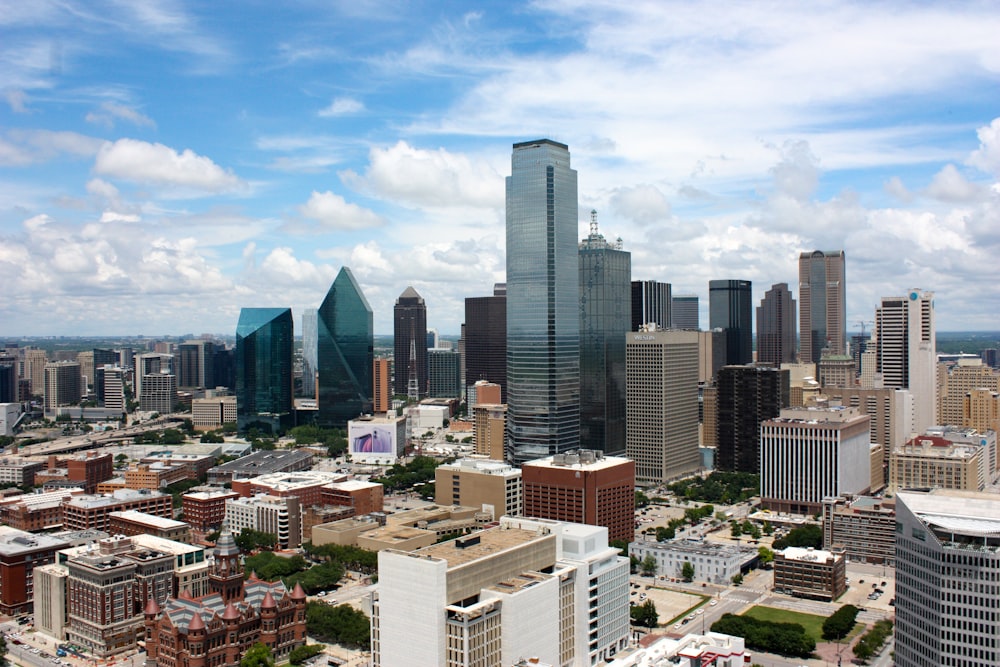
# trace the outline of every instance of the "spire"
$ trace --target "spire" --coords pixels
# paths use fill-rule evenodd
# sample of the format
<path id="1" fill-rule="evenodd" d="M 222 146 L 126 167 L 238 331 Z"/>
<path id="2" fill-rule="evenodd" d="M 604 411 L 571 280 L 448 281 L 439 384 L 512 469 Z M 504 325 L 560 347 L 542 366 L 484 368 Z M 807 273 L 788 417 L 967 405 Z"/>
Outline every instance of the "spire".
<path id="1" fill-rule="evenodd" d="M 204 630 L 206 626 L 200 614 L 196 612 L 193 616 L 191 620 L 188 625 L 188 630 L 189 632 L 197 630 Z"/>
<path id="2" fill-rule="evenodd" d="M 220 534 L 212 553 L 217 559 L 221 556 L 232 556 L 240 554 L 240 550 L 230 530 L 228 522 L 224 520 L 220 528 Z"/>
<path id="3" fill-rule="evenodd" d="M 277 607 L 277 604 L 274 598 L 270 589 L 268 589 L 265 595 L 261 604 L 261 609 L 272 609 Z"/>
<path id="4" fill-rule="evenodd" d="M 227 605 L 222 616 L 222 620 L 235 620 L 240 618 L 240 614 L 231 601 Z"/>
<path id="5" fill-rule="evenodd" d="M 596 209 L 592 209 L 591 211 L 590 232 L 590 236 L 594 237 L 599 235 L 597 217 L 597 213 Z"/>
<path id="6" fill-rule="evenodd" d="M 144 610 L 144 615 L 155 615 L 160 613 L 160 609 L 154 597 L 150 597 L 148 601 Z"/>
<path id="7" fill-rule="evenodd" d="M 306 594 L 300 583 L 296 581 L 296 584 L 291 593 L 291 599 L 306 599 Z"/>

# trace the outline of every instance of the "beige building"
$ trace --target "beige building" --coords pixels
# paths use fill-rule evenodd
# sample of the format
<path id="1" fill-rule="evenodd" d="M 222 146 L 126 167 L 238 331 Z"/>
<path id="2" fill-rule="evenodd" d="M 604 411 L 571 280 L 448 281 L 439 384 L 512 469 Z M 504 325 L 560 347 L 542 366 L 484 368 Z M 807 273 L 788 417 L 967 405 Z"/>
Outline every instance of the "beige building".
<path id="1" fill-rule="evenodd" d="M 962 425 L 969 428 L 973 428 L 980 432 L 992 431 L 1000 433 L 1000 392 L 984 389 L 973 389 L 968 392 L 963 400 L 963 410 Z"/>
<path id="2" fill-rule="evenodd" d="M 956 443 L 945 438 L 933 435 L 921 435 L 910 440 L 903 446 L 894 448 L 890 457 L 890 473 L 888 490 L 891 494 L 902 489 L 930 489 L 934 488 L 982 491 L 988 480 L 989 453 L 987 447 L 974 444 Z"/>
<path id="3" fill-rule="evenodd" d="M 830 355 L 822 357 L 818 365 L 819 375 L 818 381 L 822 387 L 855 387 L 855 361 L 850 355 Z"/>
<path id="4" fill-rule="evenodd" d="M 912 396 L 910 391 L 890 388 L 872 389 L 854 388 L 826 388 L 820 400 L 826 400 L 829 405 L 840 405 L 859 408 L 861 412 L 868 415 L 870 419 L 871 442 L 883 445 L 884 465 L 888 468 L 888 457 L 894 447 L 903 445 L 912 434 Z"/>
<path id="5" fill-rule="evenodd" d="M 789 547 L 775 553 L 773 564 L 774 568 L 774 591 L 797 597 L 830 601 L 837 599 L 847 590 L 846 577 L 846 559 L 843 551 L 827 551 L 810 548 Z"/>
<path id="6" fill-rule="evenodd" d="M 504 515 L 521 515 L 523 498 L 521 470 L 505 463 L 491 460 L 463 459 L 453 463 L 440 465 L 435 471 L 435 502 L 441 506 L 458 505 L 482 508 L 484 512 L 489 512 L 495 520 Z"/>
<path id="7" fill-rule="evenodd" d="M 195 430 L 204 431 L 217 429 L 227 423 L 237 423 L 237 405 L 235 396 L 222 396 L 218 397 L 193 399 L 191 404 L 192 410 L 192 420 Z"/>
<path id="8" fill-rule="evenodd" d="M 473 407 L 473 434 L 474 450 L 476 454 L 485 456 L 496 461 L 501 461 L 505 459 L 504 453 L 505 433 L 507 406 L 502 404 L 478 404 Z"/>
<path id="9" fill-rule="evenodd" d="M 938 399 L 936 424 L 960 426 L 964 425 L 966 396 L 974 390 L 1000 391 L 1000 372 L 983 364 L 981 359 L 960 358 L 956 364 L 937 363 Z"/>
<path id="10" fill-rule="evenodd" d="M 300 498 L 293 496 L 281 497 L 265 495 L 257 495 L 252 497 L 241 497 L 226 501 L 226 519 L 231 530 L 237 535 L 244 528 L 276 535 L 278 548 L 284 549 L 301 547 L 302 541 L 302 515 Z"/>
<path id="11" fill-rule="evenodd" d="M 823 547 L 829 550 L 843 550 L 850 561 L 892 565 L 894 561 L 895 541 L 895 500 L 890 498 L 877 498 L 866 496 L 827 497 L 823 503 Z"/>
<path id="12" fill-rule="evenodd" d="M 807 397 L 816 393 L 819 383 L 815 380 L 817 372 L 817 365 L 813 363 L 782 363 L 780 369 L 789 371 L 789 407 L 797 407 L 809 404 Z"/>
<path id="13" fill-rule="evenodd" d="M 699 428 L 699 443 L 701 447 L 710 448 L 715 448 L 717 445 L 717 387 L 713 385 L 704 385 L 701 387 L 702 405 L 702 421 Z"/>
<path id="14" fill-rule="evenodd" d="M 35 592 L 34 597 L 34 621 L 36 631 L 56 640 L 64 640 L 68 620 L 67 603 L 67 584 L 69 572 L 65 565 L 52 563 L 35 568 L 34 573 Z"/>
<path id="15" fill-rule="evenodd" d="M 481 527 L 492 520 L 489 515 L 474 507 L 453 506 L 449 507 L 432 506 L 414 510 L 399 512 L 389 515 L 381 513 L 345 519 L 314 526 L 312 530 L 312 541 L 313 545 L 334 544 L 345 546 L 356 546 L 373 551 L 380 551 L 388 548 L 411 550 L 434 544 L 440 537 Z"/>

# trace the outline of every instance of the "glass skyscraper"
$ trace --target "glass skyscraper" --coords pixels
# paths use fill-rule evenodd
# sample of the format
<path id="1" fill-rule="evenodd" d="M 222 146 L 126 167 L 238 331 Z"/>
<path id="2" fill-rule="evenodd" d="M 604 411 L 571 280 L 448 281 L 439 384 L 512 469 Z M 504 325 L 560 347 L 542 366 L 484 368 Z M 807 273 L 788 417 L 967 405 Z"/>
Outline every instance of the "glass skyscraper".
<path id="1" fill-rule="evenodd" d="M 658 329 L 665 330 L 671 328 L 672 316 L 672 288 L 671 284 L 651 280 L 631 282 L 631 332 L 639 331 L 644 325 L 655 323 Z"/>
<path id="2" fill-rule="evenodd" d="M 828 349 L 830 355 L 842 355 L 846 353 L 846 322 L 845 251 L 818 251 L 800 253 L 799 264 L 799 291 L 801 342 L 799 358 L 804 363 L 817 363 L 822 359 L 824 349 Z"/>
<path id="3" fill-rule="evenodd" d="M 289 425 L 293 407 L 293 338 L 294 330 L 291 310 L 287 308 L 242 308 L 236 332 L 236 388 L 238 421 L 241 428 L 257 420 L 270 425 L 273 430 Z"/>
<path id="4" fill-rule="evenodd" d="M 314 398 L 316 394 L 316 380 L 318 349 L 318 311 L 314 309 L 308 309 L 302 315 L 302 335 L 303 339 L 302 358 L 302 396 Z"/>
<path id="5" fill-rule="evenodd" d="M 625 431 L 626 419 L 626 336 L 632 323 L 631 254 L 621 249 L 621 239 L 611 244 L 597 231 L 596 212 L 592 212 L 591 233 L 579 245 L 580 315 L 580 448 L 598 450 L 610 455 L 624 454 L 626 447 Z M 666 299 L 669 306 L 669 291 Z"/>
<path id="6" fill-rule="evenodd" d="M 566 145 L 543 139 L 513 145 L 512 173 L 506 180 L 507 368 L 507 457 L 517 463 L 579 448 L 580 421 L 580 313 L 577 234 L 578 215 L 577 174 L 570 167 L 570 154 Z"/>
<path id="7" fill-rule="evenodd" d="M 318 411 L 317 422 L 324 426 L 345 427 L 348 421 L 373 410 L 373 312 L 349 268 L 343 267 L 334 281 L 318 311 L 317 324 Z"/>
<path id="8" fill-rule="evenodd" d="M 418 400 L 428 395 L 428 349 L 427 312 L 425 301 L 412 286 L 408 286 L 397 299 L 394 308 L 394 394 L 408 396 L 413 399 Z"/>
<path id="9" fill-rule="evenodd" d="M 710 285 L 709 303 L 710 315 L 710 329 L 722 329 L 726 335 L 726 365 L 745 365 L 753 362 L 752 345 L 752 306 L 751 281 L 743 280 L 711 280 Z"/>

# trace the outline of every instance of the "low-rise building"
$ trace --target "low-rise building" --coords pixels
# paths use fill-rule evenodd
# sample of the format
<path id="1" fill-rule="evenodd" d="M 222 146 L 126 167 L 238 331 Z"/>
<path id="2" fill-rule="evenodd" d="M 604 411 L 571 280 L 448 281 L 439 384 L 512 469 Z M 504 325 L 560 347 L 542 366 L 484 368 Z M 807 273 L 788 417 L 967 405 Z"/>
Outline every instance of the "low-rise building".
<path id="1" fill-rule="evenodd" d="M 76 486 L 82 486 L 87 493 L 95 493 L 98 484 L 114 476 L 113 459 L 111 453 L 103 454 L 88 452 L 61 458 L 53 455 L 49 456 L 45 469 L 35 472 L 35 484 L 45 484 L 51 482 L 62 482 Z"/>
<path id="2" fill-rule="evenodd" d="M 16 457 L 4 457 L 0 459 L 0 484 L 9 485 L 11 484 L 23 487 L 29 487 L 34 485 L 35 473 L 44 469 L 45 464 L 41 461 Z"/>
<path id="3" fill-rule="evenodd" d="M 891 498 L 878 498 L 866 496 L 826 497 L 823 508 L 823 549 L 835 551 L 843 550 L 850 561 L 892 565 L 894 561 L 895 541 L 895 501 Z"/>
<path id="4" fill-rule="evenodd" d="M 13 616 L 32 612 L 34 593 L 34 572 L 37 567 L 54 562 L 56 551 L 65 547 L 67 543 L 60 539 L 48 535 L 31 533 L 6 526 L 0 526 L 0 614 Z"/>
<path id="5" fill-rule="evenodd" d="M 182 495 L 182 510 L 185 519 L 194 530 L 204 533 L 210 532 L 219 528 L 225 518 L 226 510 L 226 501 L 240 497 L 235 491 L 224 489 L 215 489 L 204 491 L 193 491 Z"/>
<path id="6" fill-rule="evenodd" d="M 664 542 L 635 541 L 629 545 L 629 555 L 638 558 L 640 562 L 651 556 L 657 562 L 654 574 L 671 578 L 681 578 L 684 563 L 690 563 L 693 568 L 693 580 L 726 585 L 730 583 L 733 577 L 749 570 L 759 556 L 755 549 L 702 541 L 686 540 L 676 540 Z"/>
<path id="7" fill-rule="evenodd" d="M 715 667 L 742 667 L 750 662 L 752 656 L 745 648 L 744 638 L 719 633 L 709 632 L 703 635 L 689 634 L 679 637 L 649 635 L 637 646 L 619 654 L 613 659 L 606 663 L 606 667 L 702 667 L 708 665 Z M 529 661 L 524 664 L 528 667 L 534 664 Z"/>
<path id="8" fill-rule="evenodd" d="M 206 431 L 217 429 L 228 423 L 235 424 L 237 420 L 237 401 L 236 396 L 223 396 L 219 397 L 193 399 L 191 402 L 192 420 L 195 430 Z"/>
<path id="9" fill-rule="evenodd" d="M 135 510 L 167 518 L 173 518 L 172 497 L 158 491 L 123 489 L 104 496 L 88 495 L 75 496 L 63 502 L 63 527 L 67 530 L 100 530 L 107 531 L 110 527 L 110 515 L 114 512 L 129 510 Z"/>
<path id="10" fill-rule="evenodd" d="M 774 591 L 804 598 L 832 601 L 838 598 L 847 590 L 846 577 L 846 559 L 843 551 L 828 551 L 809 548 L 788 547 L 783 550 L 775 552 L 774 563 Z"/>
<path id="11" fill-rule="evenodd" d="M 911 439 L 904 445 L 893 450 L 890 458 L 888 491 L 894 493 L 901 489 L 924 489 L 935 488 L 982 491 L 987 484 L 989 472 L 988 467 L 989 455 L 988 448 L 978 444 L 960 443 L 935 435 L 922 435 Z"/>
<path id="12" fill-rule="evenodd" d="M 124 475 L 126 488 L 133 489 L 149 489 L 153 490 L 164 488 L 178 482 L 190 479 L 190 472 L 186 467 L 162 462 L 139 463 L 126 470 Z"/>
<path id="13" fill-rule="evenodd" d="M 431 506 L 390 514 L 376 513 L 339 520 L 314 526 L 312 530 L 312 541 L 314 545 L 333 544 L 345 546 L 356 546 L 372 551 L 393 548 L 404 550 L 412 550 L 433 544 L 441 537 L 470 531 L 484 526 L 493 521 L 492 516 L 483 512 L 480 508 L 457 506 L 442 507 Z"/>
<path id="14" fill-rule="evenodd" d="M 523 504 L 522 477 L 520 469 L 499 461 L 468 458 L 438 466 L 435 470 L 435 502 L 439 505 L 459 505 L 484 508 L 483 510 L 491 513 L 495 520 L 505 515 L 521 516 Z"/>
<path id="15" fill-rule="evenodd" d="M 256 477 L 267 474 L 302 471 L 307 471 L 311 469 L 313 462 L 313 454 L 302 450 L 259 450 L 248 455 L 209 469 L 207 473 L 209 483 L 220 485 L 238 480 Z"/>
<path id="16" fill-rule="evenodd" d="M 76 487 L 47 492 L 16 495 L 0 500 L 0 523 L 24 531 L 33 532 L 59 529 L 63 524 L 63 503 L 70 498 L 84 493 L 82 487 Z"/>
<path id="17" fill-rule="evenodd" d="M 166 539 L 182 542 L 190 541 L 190 527 L 188 523 L 146 513 L 134 510 L 111 512 L 109 530 L 112 534 L 130 536 L 147 534 Z"/>
<path id="18" fill-rule="evenodd" d="M 226 521 L 233 532 L 239 534 L 244 528 L 273 534 L 277 539 L 277 546 L 282 549 L 296 548 L 302 545 L 302 517 L 300 500 L 294 496 L 282 497 L 263 495 L 257 495 L 247 498 L 241 497 L 226 501 Z"/>

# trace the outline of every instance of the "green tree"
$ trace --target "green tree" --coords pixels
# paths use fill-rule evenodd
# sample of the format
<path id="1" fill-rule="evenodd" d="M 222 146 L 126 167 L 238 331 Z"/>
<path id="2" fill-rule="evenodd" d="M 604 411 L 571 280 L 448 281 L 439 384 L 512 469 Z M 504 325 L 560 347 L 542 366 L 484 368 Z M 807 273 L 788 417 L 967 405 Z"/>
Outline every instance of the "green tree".
<path id="1" fill-rule="evenodd" d="M 167 428 L 162 431 L 160 435 L 160 442 L 163 444 L 182 444 L 185 440 L 184 435 L 179 430 L 172 428 Z"/>
<path id="2" fill-rule="evenodd" d="M 681 573 L 682 577 L 685 582 L 690 582 L 693 580 L 695 573 L 695 569 L 693 565 L 690 561 L 685 560 L 683 564 L 681 569 Z"/>
<path id="3" fill-rule="evenodd" d="M 822 627 L 822 638 L 828 641 L 833 641 L 845 638 L 854 626 L 856 617 L 860 610 L 852 605 L 848 604 L 842 606 L 825 620 Z"/>
<path id="4" fill-rule="evenodd" d="M 274 667 L 275 663 L 271 650 L 263 643 L 257 642 L 244 654 L 240 662 L 240 667 Z"/>
<path id="5" fill-rule="evenodd" d="M 630 610 L 630 616 L 633 623 L 639 625 L 649 628 L 657 627 L 659 616 L 655 606 L 652 600 L 648 599 L 640 605 L 633 605 Z"/>
<path id="6" fill-rule="evenodd" d="M 742 528 L 740 524 L 735 521 L 731 521 L 731 536 L 739 538 L 742 534 Z"/>
<path id="7" fill-rule="evenodd" d="M 781 550 L 789 546 L 794 547 L 806 548 L 811 547 L 817 549 L 822 548 L 822 529 L 819 525 L 811 524 L 805 524 L 793 528 L 787 535 L 774 541 L 772 546 L 776 550 Z"/>
<path id="8" fill-rule="evenodd" d="M 248 553 L 257 549 L 272 550 L 277 544 L 277 539 L 275 535 L 270 533 L 244 528 L 239 534 L 235 536 L 235 540 L 241 551 Z"/>
<path id="9" fill-rule="evenodd" d="M 125 465 L 128 462 L 129 458 L 126 454 L 120 453 L 115 457 L 115 461 L 116 465 L 121 466 Z"/>
<path id="10" fill-rule="evenodd" d="M 733 585 L 738 586 L 742 584 L 743 580 L 743 575 L 738 573 L 738 574 L 734 575 L 731 580 L 733 584 Z"/>
<path id="11" fill-rule="evenodd" d="M 325 644 L 310 644 L 297 647 L 290 652 L 289 657 L 289 661 L 291 665 L 299 665 L 322 652 L 325 647 Z"/>
<path id="12" fill-rule="evenodd" d="M 366 650 L 370 648 L 370 623 L 368 617 L 363 612 L 348 605 L 341 605 L 333 607 L 323 603 L 309 602 L 306 609 L 307 631 L 310 636 L 319 638 L 329 642 L 350 646 L 358 647 Z"/>
<path id="13" fill-rule="evenodd" d="M 762 545 L 758 548 L 758 552 L 759 558 L 761 564 L 766 566 L 772 563 L 774 559 L 774 552 L 767 547 Z"/>
<path id="14" fill-rule="evenodd" d="M 209 431 L 202 434 L 200 438 L 200 443 L 212 443 L 216 444 L 225 442 L 224 437 L 219 432 L 215 431 Z"/>
<path id="15" fill-rule="evenodd" d="M 647 554 L 642 560 L 640 566 L 643 576 L 653 576 L 656 574 L 658 566 L 655 557 L 651 554 Z"/>
<path id="16" fill-rule="evenodd" d="M 640 508 L 645 507 L 649 505 L 650 501 L 649 497 L 643 492 L 639 490 L 635 490 L 635 507 Z"/>

